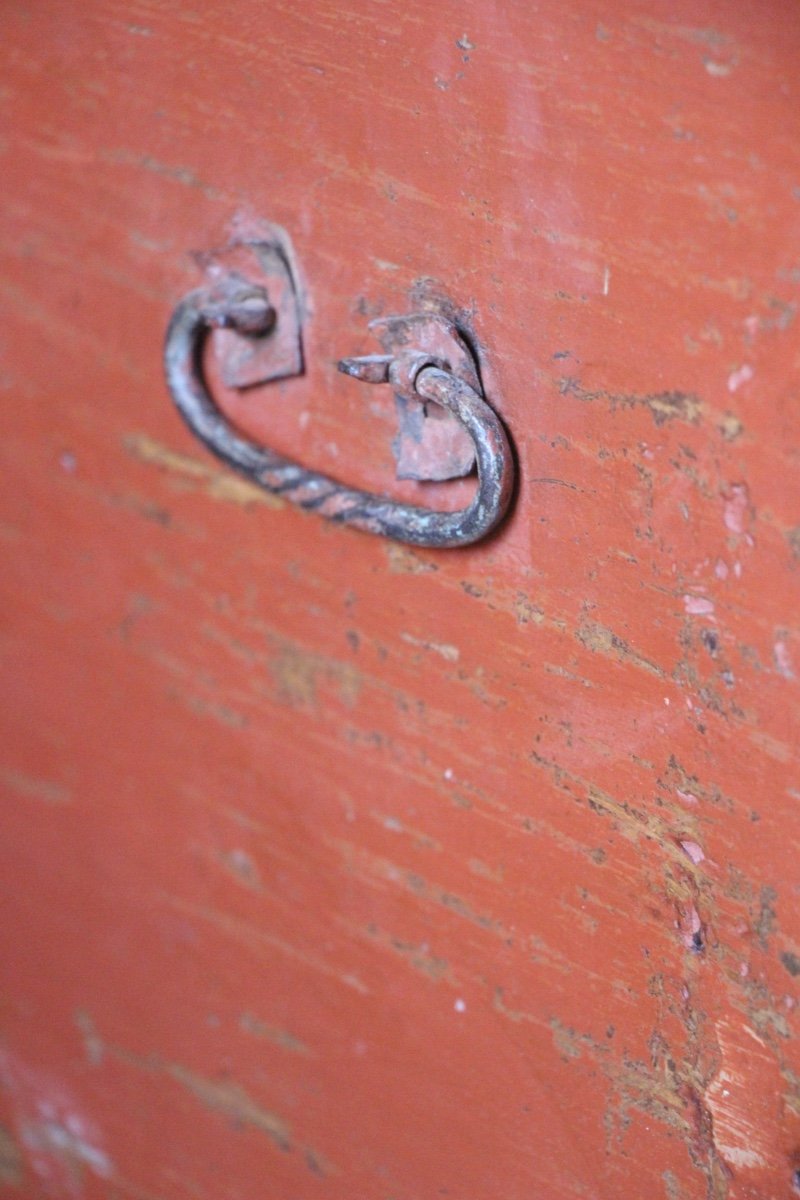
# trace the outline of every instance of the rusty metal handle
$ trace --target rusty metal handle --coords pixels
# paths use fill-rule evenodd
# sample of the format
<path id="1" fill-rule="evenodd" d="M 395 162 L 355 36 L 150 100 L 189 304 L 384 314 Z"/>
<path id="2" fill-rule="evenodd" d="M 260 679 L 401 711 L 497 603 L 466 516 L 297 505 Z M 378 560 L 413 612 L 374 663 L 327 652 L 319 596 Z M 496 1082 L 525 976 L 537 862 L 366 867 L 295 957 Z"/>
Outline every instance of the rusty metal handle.
<path id="1" fill-rule="evenodd" d="M 178 303 L 168 327 L 165 348 L 165 367 L 167 382 L 175 404 L 192 432 L 220 459 L 269 492 L 338 523 L 414 545 L 432 547 L 455 547 L 477 542 L 498 525 L 508 508 L 513 488 L 513 460 L 507 436 L 496 414 L 476 391 L 428 356 L 411 352 L 386 365 L 381 376 L 400 389 L 410 389 L 419 400 L 436 403 L 453 413 L 467 430 L 475 446 L 479 486 L 469 506 L 456 512 L 444 512 L 402 503 L 345 486 L 323 474 L 305 468 L 238 433 L 214 401 L 205 378 L 201 355 L 208 332 L 215 327 L 230 327 L 247 333 L 268 335 L 276 319 L 265 289 L 249 287 L 220 295 L 205 289 L 192 292 Z M 360 360 L 345 360 L 339 367 L 349 374 L 371 378 L 356 368 Z"/>

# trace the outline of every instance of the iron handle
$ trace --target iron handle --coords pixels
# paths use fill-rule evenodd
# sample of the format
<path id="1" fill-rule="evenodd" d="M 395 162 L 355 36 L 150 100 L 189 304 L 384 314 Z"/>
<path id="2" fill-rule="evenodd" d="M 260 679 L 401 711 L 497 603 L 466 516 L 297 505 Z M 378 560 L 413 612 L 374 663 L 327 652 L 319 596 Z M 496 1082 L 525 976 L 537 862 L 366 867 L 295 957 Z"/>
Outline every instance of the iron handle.
<path id="1" fill-rule="evenodd" d="M 203 371 L 203 346 L 211 328 L 228 327 L 253 335 L 270 336 L 276 320 L 265 289 L 238 282 L 224 290 L 199 289 L 180 300 L 169 323 L 165 348 L 165 375 L 174 402 L 189 428 L 218 458 L 267 491 L 337 523 L 418 546 L 455 547 L 477 542 L 500 523 L 509 505 L 513 488 L 513 460 L 508 439 L 496 414 L 476 390 L 450 372 L 442 362 L 411 347 L 396 355 L 344 360 L 338 365 L 344 372 L 370 382 L 391 382 L 399 393 L 440 405 L 455 415 L 474 443 L 478 476 L 477 492 L 468 506 L 456 512 L 444 512 L 394 501 L 362 490 L 349 488 L 321 473 L 310 470 L 238 433 L 213 399 Z"/>

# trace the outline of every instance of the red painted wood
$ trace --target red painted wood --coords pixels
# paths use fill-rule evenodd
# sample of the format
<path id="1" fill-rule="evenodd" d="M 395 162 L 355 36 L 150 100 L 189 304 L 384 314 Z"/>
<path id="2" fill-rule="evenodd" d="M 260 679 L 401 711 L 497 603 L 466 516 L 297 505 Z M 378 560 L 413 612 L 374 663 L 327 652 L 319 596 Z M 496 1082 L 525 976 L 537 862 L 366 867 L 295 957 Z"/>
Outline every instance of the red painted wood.
<path id="1" fill-rule="evenodd" d="M 3 5 L 0 385 L 3 394 L 2 881 L 0 1024 L 0 1178 L 3 1196 L 223 1200 L 325 1196 L 340 1200 L 764 1199 L 791 1196 L 800 1147 L 796 1000 L 800 953 L 796 860 L 799 527 L 800 23 L 795 2 L 441 3 L 174 4 L 91 0 L 75 5 Z M 177 421 L 161 382 L 160 345 L 172 304 L 201 278 L 191 253 L 223 245 L 233 222 L 274 220 L 291 233 L 308 295 L 307 376 L 227 403 L 252 432 L 351 483 L 382 489 L 391 478 L 392 396 L 336 376 L 335 358 L 371 349 L 365 321 L 444 293 L 465 310 L 482 351 L 485 385 L 516 439 L 522 483 L 514 517 L 494 541 L 461 553 L 411 552 L 271 504 L 215 465 Z M 464 485 L 407 485 L 395 494 L 457 500 Z"/>

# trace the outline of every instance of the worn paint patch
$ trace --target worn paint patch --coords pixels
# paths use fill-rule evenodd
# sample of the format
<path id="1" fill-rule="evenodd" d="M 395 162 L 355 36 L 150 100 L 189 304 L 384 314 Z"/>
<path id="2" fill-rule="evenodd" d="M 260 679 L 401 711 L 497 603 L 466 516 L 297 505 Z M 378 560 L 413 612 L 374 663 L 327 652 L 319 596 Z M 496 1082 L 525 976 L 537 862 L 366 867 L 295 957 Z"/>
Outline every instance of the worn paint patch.
<path id="1" fill-rule="evenodd" d="M 31 1170 L 46 1191 L 56 1196 L 79 1199 L 84 1193 L 86 1173 L 108 1180 L 113 1174 L 113 1163 L 105 1149 L 100 1128 L 83 1110 L 81 1103 L 62 1080 L 31 1067 L 10 1053 L 0 1052 L 0 1082 L 7 1094 L 14 1113 L 14 1119 Z"/>
<path id="2" fill-rule="evenodd" d="M 714 602 L 710 598 L 686 593 L 683 598 L 684 608 L 687 614 L 692 615 L 709 616 L 713 614 L 715 610 Z"/>
<path id="3" fill-rule="evenodd" d="M 72 798 L 70 791 L 60 783 L 51 780 L 36 778 L 12 768 L 0 768 L 0 782 L 16 793 L 26 797 L 43 801 L 49 804 L 60 804 L 69 802 Z"/>
<path id="4" fill-rule="evenodd" d="M 298 1149 L 303 1153 L 306 1163 L 315 1174 L 326 1176 L 335 1172 L 332 1164 L 315 1150 L 298 1146 L 294 1139 L 288 1122 L 256 1102 L 243 1087 L 231 1081 L 217 1081 L 199 1075 L 178 1064 L 165 1063 L 163 1070 L 182 1086 L 206 1108 L 221 1115 L 238 1127 L 250 1127 L 266 1135 L 278 1149 L 288 1152 Z"/>
<path id="5" fill-rule="evenodd" d="M 781 675 L 788 679 L 792 679 L 796 678 L 791 657 L 786 641 L 782 640 L 776 640 L 773 647 L 773 653 L 775 664 Z"/>
<path id="6" fill-rule="evenodd" d="M 770 1167 L 779 1156 L 779 1133 L 781 1122 L 780 1097 L 783 1089 L 778 1065 L 765 1042 L 739 1014 L 732 1013 L 717 1022 L 716 1029 L 720 1057 L 718 1070 L 706 1091 L 706 1100 L 713 1116 L 713 1141 L 723 1160 L 738 1173 L 743 1174 Z"/>
<path id="7" fill-rule="evenodd" d="M 289 1122 L 260 1104 L 236 1080 L 208 1078 L 179 1063 L 166 1061 L 158 1055 L 141 1056 L 104 1041 L 99 1034 L 90 1016 L 82 1012 L 77 1014 L 77 1023 L 84 1033 L 90 1033 L 89 1061 L 96 1066 L 108 1056 L 127 1066 L 146 1073 L 168 1076 L 181 1086 L 209 1111 L 223 1115 L 235 1128 L 251 1128 L 263 1134 L 282 1152 L 300 1151 L 309 1170 L 323 1176 L 335 1173 L 335 1166 L 313 1147 L 301 1145 L 293 1136 Z M 267 1036 L 296 1053 L 308 1054 L 307 1048 L 290 1036 L 264 1025 L 248 1015 L 242 1015 L 241 1028 L 258 1036 Z"/>
<path id="8" fill-rule="evenodd" d="M 254 1037 L 264 1039 L 291 1053 L 307 1057 L 311 1056 L 312 1052 L 309 1047 L 298 1038 L 286 1030 L 274 1026 L 267 1023 L 250 1013 L 243 1013 L 239 1020 L 239 1026 L 242 1031 Z"/>
<path id="9" fill-rule="evenodd" d="M 703 412 L 703 403 L 696 394 L 674 390 L 643 394 L 629 393 L 617 393 L 602 389 L 591 390 L 586 388 L 576 378 L 564 378 L 559 381 L 559 389 L 563 395 L 570 395 L 584 402 L 603 400 L 609 404 L 611 410 L 643 407 L 649 410 L 657 427 L 667 422 L 676 419 L 695 424 Z"/>
<path id="10" fill-rule="evenodd" d="M 5 1125 L 0 1125 L 0 1185 L 16 1188 L 22 1185 L 24 1178 L 24 1165 L 22 1153 L 11 1131 Z"/>
<path id="11" fill-rule="evenodd" d="M 408 964 L 413 970 L 435 982 L 446 979 L 453 984 L 452 972 L 447 959 L 433 953 L 430 944 L 426 942 L 413 942 L 393 934 L 371 923 L 364 927 L 342 920 L 336 922 L 354 936 L 367 940 L 398 956 Z"/>
<path id="12" fill-rule="evenodd" d="M 389 568 L 392 573 L 403 574 L 422 574 L 436 572 L 438 568 L 438 564 L 419 553 L 405 546 L 389 542 L 385 547 Z"/>
<path id="13" fill-rule="evenodd" d="M 343 704 L 349 708 L 354 707 L 358 700 L 362 686 L 361 674 L 354 665 L 310 652 L 300 645 L 285 639 L 271 639 L 274 650 L 268 661 L 269 670 L 280 698 L 294 707 L 311 707 L 317 704 L 319 686 L 325 682 L 332 684 Z"/>
<path id="14" fill-rule="evenodd" d="M 218 860 L 223 867 L 245 886 L 257 892 L 262 890 L 262 886 L 259 869 L 251 855 L 241 848 L 235 847 L 228 851 L 220 851 L 217 856 Z"/>
<path id="15" fill-rule="evenodd" d="M 138 433 L 126 436 L 123 442 L 124 448 L 132 458 L 156 466 L 189 487 L 194 487 L 214 499 L 247 507 L 253 504 L 260 504 L 272 509 L 282 509 L 285 503 L 277 497 L 240 478 L 229 470 L 218 470 L 193 457 L 173 450 L 161 444 L 147 435 Z"/>
<path id="16" fill-rule="evenodd" d="M 235 1083 L 210 1080 L 176 1064 L 166 1064 L 165 1071 L 185 1088 L 210 1110 L 218 1112 L 239 1124 L 249 1126 L 263 1132 L 281 1149 L 288 1150 L 291 1142 L 291 1131 L 287 1122 L 255 1102 L 243 1088 Z"/>
<path id="17" fill-rule="evenodd" d="M 731 533 L 742 535 L 745 531 L 750 508 L 749 490 L 745 484 L 739 483 L 732 485 L 724 498 L 724 524 Z"/>
<path id="18" fill-rule="evenodd" d="M 662 669 L 632 648 L 627 641 L 605 626 L 594 622 L 584 621 L 575 632 L 575 636 L 586 648 L 594 652 L 603 654 L 620 662 L 627 662 L 651 674 L 661 677 L 665 674 Z"/>
<path id="19" fill-rule="evenodd" d="M 408 644 L 437 654 L 449 662 L 457 662 L 460 657 L 460 652 L 457 647 L 449 644 L 418 638 L 405 632 L 400 635 L 402 640 Z"/>
<path id="20" fill-rule="evenodd" d="M 349 971 L 339 971 L 322 958 L 290 943 L 266 930 L 230 916 L 223 912 L 207 906 L 196 905 L 175 896 L 164 896 L 165 901 L 180 912 L 212 924 L 233 939 L 248 947 L 254 952 L 263 955 L 276 951 L 303 964 L 312 971 L 320 973 L 363 995 L 368 994 L 369 990 L 360 978 Z"/>

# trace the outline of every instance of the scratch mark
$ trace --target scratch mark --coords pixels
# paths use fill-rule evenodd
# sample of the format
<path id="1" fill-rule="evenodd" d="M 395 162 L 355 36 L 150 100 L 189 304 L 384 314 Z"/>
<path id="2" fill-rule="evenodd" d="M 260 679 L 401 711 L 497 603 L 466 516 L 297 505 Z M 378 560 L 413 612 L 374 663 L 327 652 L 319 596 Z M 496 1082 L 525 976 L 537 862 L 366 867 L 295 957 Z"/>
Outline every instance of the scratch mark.
<path id="1" fill-rule="evenodd" d="M 368 880 L 377 878 L 402 887 L 426 901 L 435 903 L 475 925 L 509 940 L 511 933 L 494 918 L 475 911 L 460 897 L 425 879 L 415 872 L 403 868 L 354 844 L 338 839 L 325 839 L 342 854 L 349 870 Z"/>
<path id="2" fill-rule="evenodd" d="M 296 1037 L 287 1031 L 268 1024 L 249 1013 L 242 1013 L 238 1024 L 241 1030 L 254 1037 L 267 1040 L 287 1051 L 305 1057 L 312 1057 L 312 1052 L 309 1047 Z"/>
<path id="3" fill-rule="evenodd" d="M 787 763 L 793 760 L 794 752 L 791 747 L 761 730 L 751 730 L 749 735 L 751 741 L 776 761 L 782 763 Z"/>
<path id="4" fill-rule="evenodd" d="M 229 936 L 241 942 L 256 952 L 261 952 L 265 948 L 273 949 L 334 980 L 364 995 L 369 994 L 369 989 L 358 977 L 350 973 L 342 973 L 314 955 L 301 950 L 275 935 L 210 908 L 193 904 L 180 898 L 161 893 L 163 898 L 172 908 L 212 924 Z"/>
<path id="5" fill-rule="evenodd" d="M 705 1093 L 713 1116 L 713 1136 L 715 1145 L 722 1158 L 732 1167 L 744 1171 L 767 1166 L 774 1153 L 770 1132 L 780 1128 L 780 1093 L 777 1064 L 757 1034 L 737 1016 L 735 1019 L 723 1018 L 715 1025 L 721 1056 L 720 1068 Z"/>
<path id="6" fill-rule="evenodd" d="M 301 1151 L 307 1167 L 316 1174 L 327 1175 L 334 1172 L 332 1164 L 311 1147 L 297 1145 L 288 1122 L 260 1104 L 238 1083 L 229 1079 L 212 1079 L 199 1074 L 180 1063 L 166 1061 L 157 1054 L 144 1056 L 104 1042 L 98 1034 L 89 1014 L 79 1013 L 79 1025 L 90 1028 L 93 1038 L 100 1044 L 102 1058 L 107 1055 L 134 1069 L 171 1078 L 210 1111 L 224 1116 L 236 1127 L 250 1127 L 266 1135 L 277 1148 L 287 1153 L 297 1149 Z"/>
<path id="7" fill-rule="evenodd" d="M 460 657 L 460 652 L 458 648 L 453 645 L 426 640 L 415 637 L 408 633 L 401 633 L 401 639 L 408 644 L 417 647 L 434 652 L 449 662 L 457 662 Z"/>
<path id="8" fill-rule="evenodd" d="M 200 179 L 192 169 L 185 166 L 166 164 L 150 155 L 140 155 L 124 149 L 102 150 L 101 155 L 107 162 L 144 169 L 161 177 L 166 178 L 201 192 L 210 198 L 218 198 L 222 193 Z"/>
<path id="9" fill-rule="evenodd" d="M 207 1108 L 220 1113 L 239 1124 L 250 1126 L 263 1132 L 283 1151 L 289 1151 L 291 1143 L 291 1133 L 289 1125 L 279 1117 L 257 1104 L 242 1087 L 232 1082 L 217 1082 L 198 1075 L 177 1064 L 166 1064 L 165 1072 L 182 1085 Z"/>
<path id="10" fill-rule="evenodd" d="M 432 954 L 430 946 L 427 942 L 419 943 L 410 942 L 381 929 L 372 922 L 364 928 L 341 917 L 337 922 L 349 935 L 366 940 L 397 955 L 414 970 L 435 982 L 445 978 L 450 984 L 454 982 L 448 961 L 442 957 Z"/>

